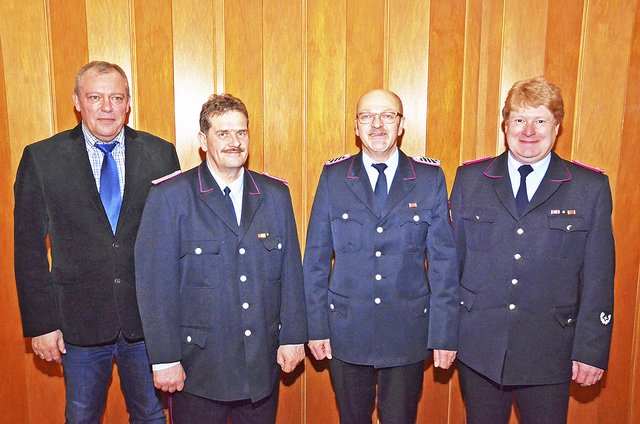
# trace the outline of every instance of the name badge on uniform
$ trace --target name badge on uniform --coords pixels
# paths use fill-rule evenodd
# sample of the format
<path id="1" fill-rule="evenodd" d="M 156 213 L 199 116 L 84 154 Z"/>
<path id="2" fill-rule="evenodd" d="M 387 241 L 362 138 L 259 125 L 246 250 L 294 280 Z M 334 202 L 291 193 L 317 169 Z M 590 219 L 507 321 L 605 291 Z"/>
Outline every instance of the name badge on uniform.
<path id="1" fill-rule="evenodd" d="M 267 232 L 263 233 L 258 233 L 257 236 L 258 239 L 265 239 L 269 237 L 269 233 L 265 233 Z"/>

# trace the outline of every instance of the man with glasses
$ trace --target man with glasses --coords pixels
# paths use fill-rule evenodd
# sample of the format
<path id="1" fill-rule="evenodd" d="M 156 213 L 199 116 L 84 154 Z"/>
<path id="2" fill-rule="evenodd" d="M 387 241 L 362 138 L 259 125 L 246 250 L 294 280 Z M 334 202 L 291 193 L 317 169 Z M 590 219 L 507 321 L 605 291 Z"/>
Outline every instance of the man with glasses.
<path id="1" fill-rule="evenodd" d="M 328 358 L 332 383 L 335 391 L 341 422 L 347 424 L 371 423 L 376 397 L 376 380 L 378 397 L 378 415 L 383 423 L 415 423 L 423 379 L 423 361 L 433 350 L 435 367 L 449 368 L 455 357 L 457 346 L 458 291 L 456 254 L 448 210 L 446 183 L 438 161 L 422 157 L 407 157 L 397 146 L 405 125 L 401 99 L 388 90 L 377 89 L 363 95 L 357 105 L 355 132 L 362 142 L 362 151 L 354 156 L 347 155 L 327 162 L 320 177 L 310 219 L 304 261 L 305 290 L 308 314 L 310 349 L 316 360 Z"/>
<path id="2" fill-rule="evenodd" d="M 234 424 L 275 422 L 280 371 L 292 372 L 303 358 L 307 332 L 299 243 L 289 190 L 281 180 L 251 171 L 244 167 L 249 151 L 248 111 L 241 100 L 228 94 L 212 95 L 201 109 L 199 140 L 206 157 L 199 166 L 152 188 L 144 211 L 136 244 L 136 276 L 141 315 L 156 387 L 167 392 L 175 392 L 172 404 L 172 422 L 188 424 L 226 424 L 229 416 Z"/>
<path id="3" fill-rule="evenodd" d="M 508 423 L 513 399 L 523 424 L 541 423 L 550 424 L 566 422 L 571 379 L 584 386 L 593 385 L 601 379 L 608 360 L 613 320 L 614 245 L 611 222 L 612 202 L 608 179 L 601 171 L 562 159 L 552 151 L 564 114 L 560 89 L 542 77 L 516 82 L 509 92 L 502 113 L 508 151 L 497 157 L 473 161 L 458 169 L 451 197 L 451 209 L 460 267 L 461 295 L 459 342 L 459 370 L 468 424 Z"/>

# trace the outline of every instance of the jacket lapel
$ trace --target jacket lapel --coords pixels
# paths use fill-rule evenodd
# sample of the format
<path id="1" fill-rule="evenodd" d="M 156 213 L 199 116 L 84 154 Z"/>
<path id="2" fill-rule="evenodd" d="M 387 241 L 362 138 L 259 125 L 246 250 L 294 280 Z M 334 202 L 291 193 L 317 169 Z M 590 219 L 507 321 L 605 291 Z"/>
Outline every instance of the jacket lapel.
<path id="1" fill-rule="evenodd" d="M 526 214 L 540 205 L 550 198 L 558 189 L 561 185 L 563 183 L 571 180 L 571 175 L 563 160 L 559 156 L 552 152 L 551 153 L 551 160 L 549 166 L 541 183 L 531 200 L 524 214 Z"/>
<path id="2" fill-rule="evenodd" d="M 382 212 L 381 214 L 381 218 L 390 213 L 392 209 L 416 187 L 416 176 L 411 159 L 406 156 L 403 152 L 399 150 L 399 160 L 398 167 L 394 176 L 391 187 Z"/>
<path id="3" fill-rule="evenodd" d="M 504 153 L 494 159 L 485 170 L 484 173 L 485 177 L 493 179 L 493 188 L 497 196 L 505 208 L 516 220 L 520 219 L 517 208 L 509 175 L 507 157 L 508 153 L 506 150 Z"/>
<path id="4" fill-rule="evenodd" d="M 362 151 L 358 154 L 351 158 L 349 167 L 345 176 L 344 182 L 347 186 L 354 194 L 374 215 L 378 216 L 379 214 L 378 208 L 375 201 L 374 195 L 367 172 L 364 168 L 362 160 Z"/>
<path id="5" fill-rule="evenodd" d="M 220 188 L 211 174 L 206 164 L 206 160 L 200 164 L 197 172 L 199 183 L 200 198 L 211 210 L 215 215 L 219 217 L 232 232 L 237 236 L 240 232 L 235 216 L 233 216 L 227 204 L 223 194 Z"/>
<path id="6" fill-rule="evenodd" d="M 138 193 L 140 188 L 147 184 L 151 185 L 151 181 L 143 181 L 140 172 L 135 172 L 135 170 L 143 169 L 146 158 L 144 153 L 142 144 L 137 140 L 138 136 L 135 130 L 125 126 L 125 185 L 122 204 L 117 226 L 116 233 L 120 230 L 122 226 L 127 220 L 127 215 L 131 209 L 133 203 L 132 199 L 137 199 L 140 194 Z"/>
<path id="7" fill-rule="evenodd" d="M 245 168 L 243 187 L 243 198 L 240 229 L 239 240 L 240 242 L 242 240 L 250 226 L 263 198 L 263 195 L 249 170 Z"/>

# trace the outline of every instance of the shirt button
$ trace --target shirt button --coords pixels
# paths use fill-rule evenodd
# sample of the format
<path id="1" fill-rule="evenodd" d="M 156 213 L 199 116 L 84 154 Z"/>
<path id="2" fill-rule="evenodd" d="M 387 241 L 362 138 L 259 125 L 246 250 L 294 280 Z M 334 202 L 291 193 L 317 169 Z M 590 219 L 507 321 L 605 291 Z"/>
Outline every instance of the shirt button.
<path id="1" fill-rule="evenodd" d="M 380 304 L 381 303 L 381 299 L 379 298 L 375 298 L 374 301 L 376 304 Z"/>
<path id="2" fill-rule="evenodd" d="M 379 281 L 383 278 L 382 277 L 380 274 L 376 274 L 375 276 L 375 280 L 378 281 Z"/>
<path id="3" fill-rule="evenodd" d="M 114 281 L 115 284 L 119 284 L 121 283 L 121 279 L 119 278 L 115 278 Z"/>
<path id="4" fill-rule="evenodd" d="M 521 235 L 525 232 L 524 231 L 522 228 L 518 228 L 517 230 L 517 234 L 520 235 Z"/>
<path id="5" fill-rule="evenodd" d="M 239 250 L 239 254 L 242 255 L 244 255 L 246 252 L 245 248 L 240 248 Z"/>
<path id="6" fill-rule="evenodd" d="M 329 306 L 330 309 L 333 310 L 335 309 L 335 306 L 332 302 Z"/>
<path id="7" fill-rule="evenodd" d="M 418 215 L 414 215 L 413 217 L 413 221 L 416 222 L 417 222 L 421 219 L 420 218 Z"/>
<path id="8" fill-rule="evenodd" d="M 342 218 L 342 219 L 347 220 L 349 217 L 348 213 L 343 213 Z"/>
<path id="9" fill-rule="evenodd" d="M 381 227 L 377 227 L 376 231 L 379 233 L 381 233 L 385 230 Z"/>
<path id="10" fill-rule="evenodd" d="M 242 308 L 246 310 L 247 309 L 249 308 L 249 303 L 246 302 L 242 304 Z"/>
<path id="11" fill-rule="evenodd" d="M 202 249 L 199 247 L 197 247 L 194 251 L 194 252 L 196 255 L 200 255 L 202 253 Z"/>
<path id="12" fill-rule="evenodd" d="M 515 304 L 510 304 L 509 307 L 510 310 L 514 310 L 516 308 Z"/>
<path id="13" fill-rule="evenodd" d="M 247 277 L 245 275 L 241 275 L 240 277 L 240 281 L 242 282 L 246 282 L 247 281 Z"/>
<path id="14" fill-rule="evenodd" d="M 376 257 L 381 257 L 382 255 L 381 251 L 376 251 L 375 254 Z"/>
<path id="15" fill-rule="evenodd" d="M 514 278 L 514 279 L 511 280 L 511 284 L 513 285 L 517 285 L 519 281 L 518 280 Z"/>
<path id="16" fill-rule="evenodd" d="M 191 342 L 192 340 L 191 336 L 187 336 L 186 339 L 187 342 Z"/>
<path id="17" fill-rule="evenodd" d="M 520 260 L 522 256 L 520 255 L 522 254 L 515 254 L 514 257 L 515 260 Z"/>
<path id="18" fill-rule="evenodd" d="M 244 335 L 248 337 L 249 336 L 252 334 L 251 330 L 245 330 Z"/>

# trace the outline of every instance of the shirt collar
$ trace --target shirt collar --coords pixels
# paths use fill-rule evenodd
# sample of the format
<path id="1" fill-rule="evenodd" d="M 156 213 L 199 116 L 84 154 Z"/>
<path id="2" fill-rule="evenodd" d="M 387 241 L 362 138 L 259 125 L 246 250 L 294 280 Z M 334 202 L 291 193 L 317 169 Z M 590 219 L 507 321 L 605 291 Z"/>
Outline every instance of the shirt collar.
<path id="1" fill-rule="evenodd" d="M 544 176 L 549 166 L 551 158 L 551 153 L 548 153 L 543 159 L 533 164 L 529 164 L 532 168 L 535 175 L 537 179 L 541 180 Z M 508 163 L 509 171 L 511 175 L 519 175 L 518 168 L 524 164 L 521 163 L 515 159 L 510 151 L 508 153 Z"/>
<path id="2" fill-rule="evenodd" d="M 385 169 L 385 174 L 390 175 L 395 175 L 395 170 L 396 172 L 398 166 L 399 158 L 398 148 L 396 147 L 394 151 L 390 157 L 386 161 L 382 162 L 387 165 L 387 169 Z M 362 160 L 365 168 L 368 173 L 371 169 L 377 176 L 377 171 L 371 166 L 376 163 L 381 163 L 374 160 L 366 154 L 363 149 L 362 154 L 363 152 Z"/>
<path id="3" fill-rule="evenodd" d="M 104 143 L 100 140 L 91 133 L 82 121 L 82 129 L 84 137 L 86 144 L 91 146 L 95 148 L 95 143 Z M 124 145 L 125 140 L 124 133 L 124 126 L 111 142 L 112 141 L 115 141 L 121 145 Z"/>
<path id="4" fill-rule="evenodd" d="M 241 170 L 240 176 L 237 179 L 230 183 L 226 183 L 212 170 L 207 161 L 207 168 L 218 185 L 222 193 L 225 187 L 229 187 L 230 191 L 231 198 L 240 198 L 237 196 L 241 196 L 243 190 L 244 182 L 244 166 Z"/>

